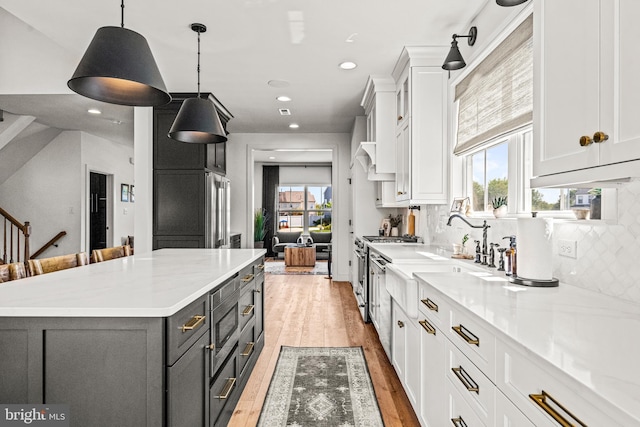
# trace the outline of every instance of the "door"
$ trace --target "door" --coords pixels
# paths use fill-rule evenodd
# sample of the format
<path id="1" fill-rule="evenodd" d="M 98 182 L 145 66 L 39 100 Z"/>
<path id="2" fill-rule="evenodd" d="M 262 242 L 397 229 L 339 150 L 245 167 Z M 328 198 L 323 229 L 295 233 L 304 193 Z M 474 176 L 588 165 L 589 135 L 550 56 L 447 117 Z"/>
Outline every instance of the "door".
<path id="1" fill-rule="evenodd" d="M 90 209 L 90 243 L 89 252 L 95 249 L 107 248 L 107 232 L 108 228 L 107 223 L 107 176 L 103 174 L 95 172 L 90 172 L 90 188 L 88 201 Z"/>

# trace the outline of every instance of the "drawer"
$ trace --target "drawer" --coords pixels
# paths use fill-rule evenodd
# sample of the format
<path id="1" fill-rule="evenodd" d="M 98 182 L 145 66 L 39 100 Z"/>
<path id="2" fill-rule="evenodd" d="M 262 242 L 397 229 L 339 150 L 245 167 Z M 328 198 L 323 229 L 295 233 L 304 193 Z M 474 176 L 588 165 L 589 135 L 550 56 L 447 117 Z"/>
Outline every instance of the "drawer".
<path id="1" fill-rule="evenodd" d="M 239 273 L 240 286 L 241 290 L 243 290 L 253 285 L 253 282 L 255 277 L 254 268 L 253 264 L 242 269 Z"/>
<path id="2" fill-rule="evenodd" d="M 476 414 L 482 421 L 484 425 L 493 426 L 495 414 L 494 408 L 496 387 L 458 348 L 447 341 L 446 343 L 447 353 L 447 366 L 446 373 L 447 377 Z"/>
<path id="3" fill-rule="evenodd" d="M 248 361 L 252 358 L 255 353 L 255 346 L 257 339 L 256 332 L 255 323 L 252 323 L 247 326 L 246 330 L 242 334 L 238 343 L 238 355 L 239 367 L 238 369 L 240 377 L 244 377 L 244 369 Z"/>
<path id="4" fill-rule="evenodd" d="M 264 274 L 265 262 L 264 258 L 260 258 L 254 265 L 253 272 L 255 276 L 263 275 Z"/>
<path id="5" fill-rule="evenodd" d="M 256 310 L 256 293 L 253 287 L 249 289 L 245 289 L 241 295 L 238 303 L 239 321 L 239 325 L 240 331 L 243 331 L 245 327 L 249 321 L 255 318 Z"/>
<path id="6" fill-rule="evenodd" d="M 219 370 L 209 390 L 210 412 L 210 421 L 211 425 L 218 425 L 218 421 L 222 416 L 227 411 L 233 411 L 234 407 L 228 408 L 226 403 L 233 399 L 234 395 L 237 391 L 238 370 L 237 365 L 237 349 L 234 349 Z"/>
<path id="7" fill-rule="evenodd" d="M 473 319 L 470 314 L 462 313 L 459 309 L 451 308 L 450 322 L 449 327 L 445 328 L 452 343 L 456 346 L 490 379 L 495 382 L 495 335 L 480 325 L 482 321 Z"/>
<path id="8" fill-rule="evenodd" d="M 533 423 L 510 401 L 505 397 L 503 393 L 498 390 L 496 392 L 496 427 L 535 427 Z"/>
<path id="9" fill-rule="evenodd" d="M 633 419 L 588 389 L 550 365 L 540 359 L 534 360 L 535 355 L 528 355 L 524 351 L 499 340 L 497 344 L 497 361 L 499 368 L 497 372 L 497 386 L 524 414 L 536 426 L 557 426 L 562 424 L 553 418 L 563 419 L 571 425 L 606 426 L 625 426 L 638 425 L 638 421 Z"/>
<path id="10" fill-rule="evenodd" d="M 458 427 L 486 427 L 486 426 L 475 413 L 450 381 L 447 379 L 445 382 L 445 392 L 448 403 L 448 414 L 447 418 L 453 426 Z"/>
<path id="11" fill-rule="evenodd" d="M 449 307 L 442 296 L 429 285 L 419 281 L 419 310 L 432 324 L 442 330 L 445 330 L 449 328 L 448 324 L 450 307 Z"/>
<path id="12" fill-rule="evenodd" d="M 197 341 L 199 337 L 209 329 L 210 324 L 208 302 L 207 295 L 204 295 L 178 312 L 167 319 L 167 364 L 171 365 L 192 345 Z"/>

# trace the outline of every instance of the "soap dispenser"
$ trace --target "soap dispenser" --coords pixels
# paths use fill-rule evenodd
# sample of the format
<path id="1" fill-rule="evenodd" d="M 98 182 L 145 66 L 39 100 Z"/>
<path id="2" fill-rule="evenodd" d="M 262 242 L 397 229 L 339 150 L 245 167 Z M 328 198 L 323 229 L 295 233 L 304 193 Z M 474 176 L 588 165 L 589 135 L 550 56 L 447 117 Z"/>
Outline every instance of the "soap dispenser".
<path id="1" fill-rule="evenodd" d="M 510 240 L 509 248 L 505 252 L 506 259 L 506 263 L 505 274 L 508 276 L 517 276 L 517 269 L 516 246 L 516 235 L 506 236 L 502 238 Z"/>

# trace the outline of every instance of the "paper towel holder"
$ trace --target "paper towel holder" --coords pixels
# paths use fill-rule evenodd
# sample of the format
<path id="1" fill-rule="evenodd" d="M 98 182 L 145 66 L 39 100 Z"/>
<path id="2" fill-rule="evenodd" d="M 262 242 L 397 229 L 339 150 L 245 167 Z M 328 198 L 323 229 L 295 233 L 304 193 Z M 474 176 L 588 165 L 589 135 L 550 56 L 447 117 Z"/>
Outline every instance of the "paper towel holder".
<path id="1" fill-rule="evenodd" d="M 547 280 L 529 279 L 521 277 L 512 277 L 508 278 L 510 282 L 515 284 L 532 287 L 559 287 L 559 280 L 555 278 Z"/>

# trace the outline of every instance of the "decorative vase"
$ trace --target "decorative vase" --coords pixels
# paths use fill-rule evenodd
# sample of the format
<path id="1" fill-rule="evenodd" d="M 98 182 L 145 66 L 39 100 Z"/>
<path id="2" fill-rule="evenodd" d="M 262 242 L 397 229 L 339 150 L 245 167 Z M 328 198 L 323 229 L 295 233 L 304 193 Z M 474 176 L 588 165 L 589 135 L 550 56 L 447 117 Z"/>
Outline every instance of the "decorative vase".
<path id="1" fill-rule="evenodd" d="M 493 214 L 495 218 L 501 218 L 505 216 L 506 216 L 507 212 L 508 209 L 506 205 L 503 205 L 498 208 L 493 209 Z"/>
<path id="2" fill-rule="evenodd" d="M 394 236 L 398 236 L 399 234 L 399 232 L 398 227 L 392 227 L 391 230 L 391 234 L 389 235 Z"/>

